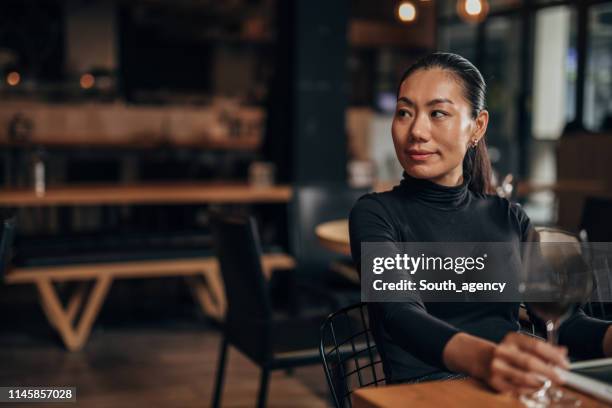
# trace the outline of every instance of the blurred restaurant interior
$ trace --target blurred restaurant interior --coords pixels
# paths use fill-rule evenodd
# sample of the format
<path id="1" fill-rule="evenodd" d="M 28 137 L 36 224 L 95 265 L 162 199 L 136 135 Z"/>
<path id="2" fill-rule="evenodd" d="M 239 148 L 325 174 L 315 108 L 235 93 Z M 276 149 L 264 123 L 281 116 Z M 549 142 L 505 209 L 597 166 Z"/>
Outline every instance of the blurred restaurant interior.
<path id="1" fill-rule="evenodd" d="M 458 53 L 478 66 L 488 84 L 487 107 L 491 116 L 486 136 L 499 194 L 521 204 L 535 225 L 585 233 L 590 241 L 612 241 L 612 0 L 77 0 L 10 0 L 0 3 L 0 208 L 5 232 L 14 227 L 12 246 L 3 241 L 0 273 L 0 386 L 76 386 L 79 406 L 209 406 L 213 398 L 218 363 L 229 341 L 224 381 L 220 385 L 220 406 L 333 406 L 318 350 L 321 316 L 360 301 L 359 283 L 346 242 L 346 220 L 352 204 L 367 191 L 386 191 L 402 177 L 390 134 L 398 82 L 404 70 L 420 57 L 437 50 Z M 289 355 L 307 344 L 314 354 L 287 357 L 273 363 L 269 372 L 262 352 L 271 340 L 253 321 L 263 316 L 284 318 L 272 331 Z M 212 231 L 216 213 L 253 217 L 244 235 L 221 224 L 219 235 Z M 236 268 L 258 272 L 249 282 L 236 277 Z M 242 329 L 224 328 L 226 312 Z M 261 265 L 253 250 L 262 247 Z"/>

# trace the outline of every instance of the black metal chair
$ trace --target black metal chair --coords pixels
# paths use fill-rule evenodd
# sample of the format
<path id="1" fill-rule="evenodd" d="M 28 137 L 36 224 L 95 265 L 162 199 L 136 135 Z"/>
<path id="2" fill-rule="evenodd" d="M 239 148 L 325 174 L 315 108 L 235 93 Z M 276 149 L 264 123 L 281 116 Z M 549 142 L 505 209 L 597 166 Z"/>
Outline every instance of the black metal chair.
<path id="1" fill-rule="evenodd" d="M 334 403 L 337 408 L 352 407 L 351 394 L 359 388 L 372 386 L 376 387 L 385 383 L 382 362 L 378 353 L 369 322 L 367 306 L 365 303 L 358 303 L 339 310 L 330 315 L 321 326 L 320 355 L 327 380 Z"/>
<path id="2" fill-rule="evenodd" d="M 325 316 L 319 315 L 305 317 L 293 316 L 280 318 L 273 316 L 269 293 L 268 283 L 264 277 L 261 264 L 261 247 L 255 222 L 252 217 L 228 216 L 215 212 L 211 218 L 215 249 L 221 267 L 228 307 L 225 319 L 212 406 L 219 407 L 221 398 L 228 346 L 232 345 L 258 365 L 262 369 L 257 407 L 264 407 L 266 402 L 270 370 L 289 368 L 318 363 L 318 330 Z"/>
<path id="3" fill-rule="evenodd" d="M 340 308 L 360 301 L 360 288 L 356 280 L 350 280 L 338 273 L 330 270 L 330 266 L 334 261 L 353 269 L 354 265 L 351 259 L 325 249 L 318 240 L 315 233 L 315 229 L 319 224 L 329 221 L 348 218 L 351 208 L 360 197 L 368 192 L 368 189 L 356 189 L 345 185 L 331 184 L 318 184 L 295 186 L 293 199 L 289 207 L 290 221 L 290 251 L 297 261 L 296 278 L 302 286 L 309 285 L 314 289 L 327 293 L 335 298 L 335 306 L 330 310 L 336 310 Z"/>

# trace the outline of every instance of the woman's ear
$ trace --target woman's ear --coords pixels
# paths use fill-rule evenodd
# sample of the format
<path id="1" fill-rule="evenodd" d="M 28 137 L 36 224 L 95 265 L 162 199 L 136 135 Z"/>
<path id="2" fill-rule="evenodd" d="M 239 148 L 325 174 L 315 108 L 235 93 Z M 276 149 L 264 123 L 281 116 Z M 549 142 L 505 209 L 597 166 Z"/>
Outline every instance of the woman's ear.
<path id="1" fill-rule="evenodd" d="M 473 138 L 479 141 L 485 134 L 487 129 L 489 118 L 489 114 L 487 110 L 483 109 L 478 114 L 475 120 L 475 125 L 474 136 Z"/>

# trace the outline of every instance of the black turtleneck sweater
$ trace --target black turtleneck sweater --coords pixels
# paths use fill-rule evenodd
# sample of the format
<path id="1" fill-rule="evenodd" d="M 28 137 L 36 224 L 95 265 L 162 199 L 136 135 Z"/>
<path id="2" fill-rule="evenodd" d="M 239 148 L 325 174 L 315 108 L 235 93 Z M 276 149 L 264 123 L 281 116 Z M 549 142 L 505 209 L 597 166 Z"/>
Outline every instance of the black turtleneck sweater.
<path id="1" fill-rule="evenodd" d="M 531 226 L 529 219 L 519 206 L 497 196 L 477 194 L 467 188 L 468 180 L 458 187 L 445 187 L 426 180 L 420 180 L 404 175 L 403 181 L 389 192 L 365 194 L 353 207 L 350 217 L 350 232 L 352 255 L 358 269 L 361 264 L 360 260 L 361 242 L 512 242 L 518 245 L 527 239 Z M 478 303 L 389 302 L 369 304 L 370 319 L 379 351 L 381 355 L 387 380 L 391 382 L 405 381 L 446 370 L 442 357 L 443 349 L 452 336 L 461 331 L 496 342 L 500 341 L 507 333 L 518 330 L 518 303 Z M 602 340 L 609 323 L 588 317 L 580 310 L 561 326 L 560 343 L 568 346 L 572 356 L 582 358 L 603 357 Z"/>

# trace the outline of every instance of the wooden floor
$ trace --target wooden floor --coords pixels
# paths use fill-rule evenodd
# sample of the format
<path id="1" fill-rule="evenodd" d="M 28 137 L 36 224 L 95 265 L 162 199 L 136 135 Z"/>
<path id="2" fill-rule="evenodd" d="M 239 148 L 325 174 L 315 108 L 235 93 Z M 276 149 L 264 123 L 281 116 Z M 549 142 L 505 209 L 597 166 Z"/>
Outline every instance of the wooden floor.
<path id="1" fill-rule="evenodd" d="M 0 386 L 77 386 L 77 407 L 209 407 L 210 403 L 220 337 L 214 329 L 201 329 L 194 322 L 184 325 L 132 328 L 96 328 L 86 346 L 81 352 L 67 352 L 52 337 L 33 338 L 31 333 L 5 332 L 0 335 Z M 281 371 L 272 374 L 268 407 L 327 407 L 327 388 L 321 367 L 317 365 L 295 370 L 292 377 Z M 258 387 L 259 373 L 257 367 L 235 350 L 231 348 L 222 403 L 224 407 L 254 407 Z M 76 404 L 65 404 L 72 407 Z"/>
<path id="2" fill-rule="evenodd" d="M 91 337 L 82 351 L 67 353 L 56 333 L 51 329 L 39 305 L 36 288 L 31 285 L 0 285 L 0 386 L 77 386 L 77 403 L 64 404 L 68 407 L 138 408 L 209 407 L 214 380 L 220 338 L 218 332 L 202 314 L 184 282 L 178 279 L 163 278 L 146 281 L 119 281 L 113 286 L 92 331 Z M 269 407 L 329 407 L 326 381 L 320 364 L 295 370 L 293 376 L 287 376 L 285 372 L 274 372 L 270 382 Z M 259 376 L 258 368 L 234 349 L 230 349 L 222 407 L 251 407 L 255 405 Z M 16 408 L 63 406 L 59 404 L 35 404 L 19 403 Z M 10 406 L 0 403 L 0 408 Z"/>

